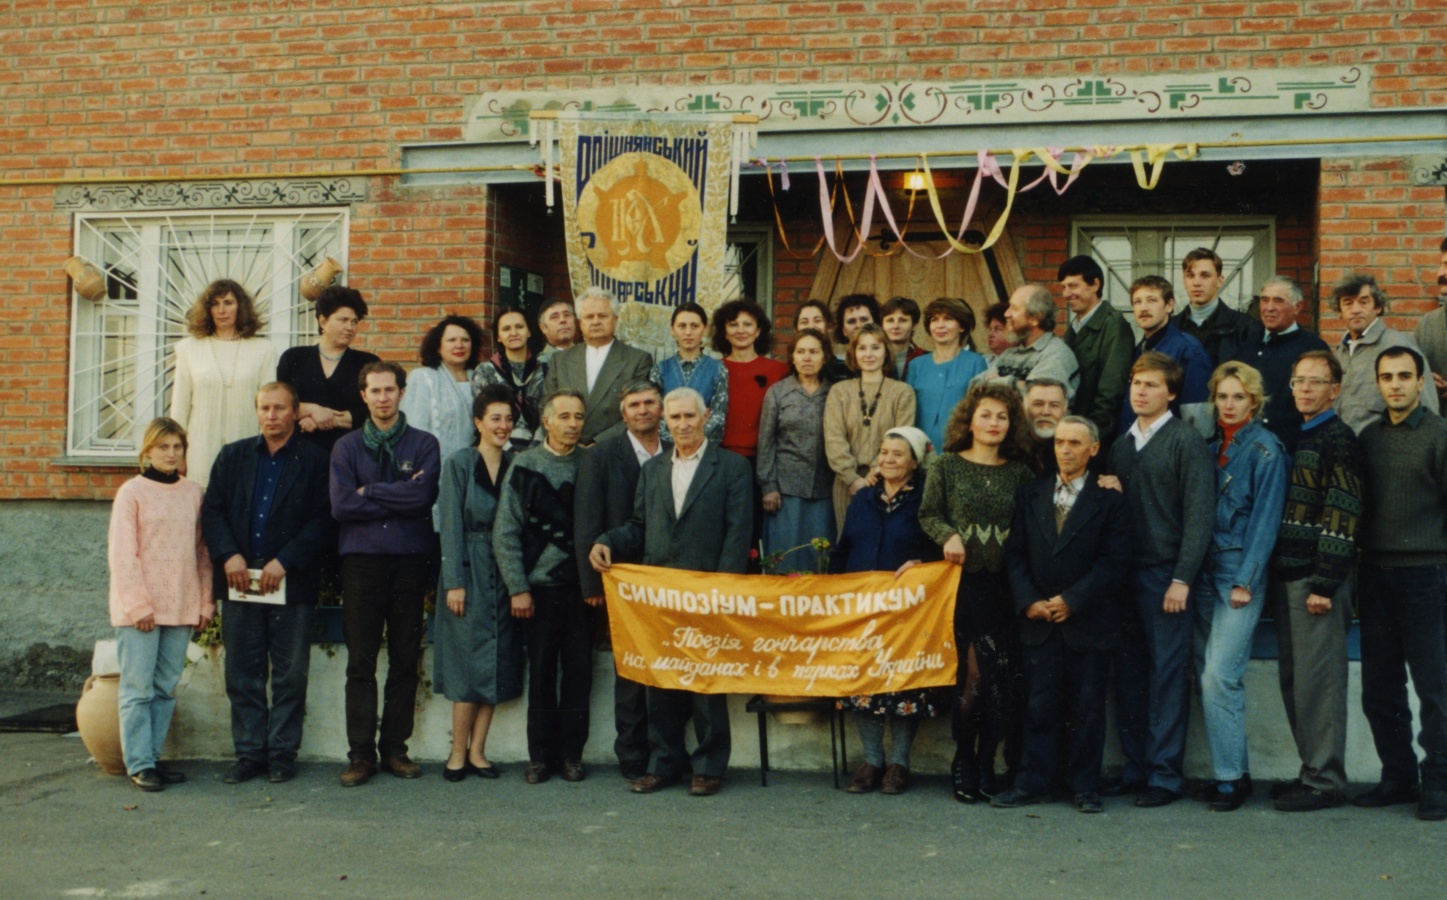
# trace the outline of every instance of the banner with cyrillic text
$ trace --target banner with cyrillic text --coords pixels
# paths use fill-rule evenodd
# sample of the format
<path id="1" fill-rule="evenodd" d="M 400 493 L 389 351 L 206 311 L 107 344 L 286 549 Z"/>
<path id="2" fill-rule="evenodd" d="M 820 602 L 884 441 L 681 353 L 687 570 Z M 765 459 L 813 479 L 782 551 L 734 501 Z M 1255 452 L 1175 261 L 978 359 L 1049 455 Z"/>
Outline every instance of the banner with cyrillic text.
<path id="1" fill-rule="evenodd" d="M 960 567 L 941 562 L 912 567 L 897 578 L 889 572 L 794 576 L 732 575 L 623 564 L 614 565 L 603 577 L 617 673 L 645 685 L 704 693 L 762 693 L 793 696 L 838 697 L 952 685 L 956 679 L 957 655 L 953 634 L 953 617 Z"/>

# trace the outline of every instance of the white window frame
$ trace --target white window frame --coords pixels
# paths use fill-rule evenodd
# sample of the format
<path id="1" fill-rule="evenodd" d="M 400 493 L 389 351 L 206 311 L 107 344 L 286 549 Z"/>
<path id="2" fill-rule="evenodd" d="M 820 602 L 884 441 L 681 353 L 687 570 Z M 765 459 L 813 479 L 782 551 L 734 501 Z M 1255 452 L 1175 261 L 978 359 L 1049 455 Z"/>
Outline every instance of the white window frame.
<path id="1" fill-rule="evenodd" d="M 1070 255 L 1089 255 L 1101 264 L 1105 272 L 1104 296 L 1134 324 L 1129 315 L 1129 286 L 1134 279 L 1150 274 L 1160 275 L 1176 286 L 1175 312 L 1180 313 L 1188 303 L 1182 284 L 1182 273 L 1179 260 L 1164 260 L 1164 248 L 1168 239 L 1177 235 L 1200 236 L 1189 249 L 1199 246 L 1215 249 L 1219 236 L 1253 236 L 1255 243 L 1251 258 L 1255 284 L 1244 284 L 1240 265 L 1232 258 L 1222 258 L 1227 280 L 1220 295 L 1228 306 L 1245 311 L 1260 284 L 1275 272 L 1276 220 L 1274 216 L 1189 215 L 1110 215 L 1072 217 L 1070 224 Z M 1125 232 L 1133 238 L 1131 269 L 1128 273 L 1107 265 L 1090 242 L 1090 232 Z M 1140 256 L 1134 244 L 1138 241 L 1142 244 Z"/>
<path id="2" fill-rule="evenodd" d="M 169 388 L 174 368 L 174 345 L 185 336 L 184 316 L 192 295 L 214 278 L 234 277 L 252 290 L 266 327 L 259 333 L 283 349 L 313 340 L 315 328 L 309 302 L 299 296 L 299 279 L 306 273 L 305 258 L 314 263 L 329 255 L 346 268 L 350 218 L 347 207 L 308 207 L 304 208 L 136 212 L 88 212 L 75 214 L 73 253 L 103 267 L 107 258 L 119 255 L 133 276 L 135 299 L 89 301 L 72 292 L 69 346 L 66 459 L 61 462 L 86 465 L 133 465 L 146 424 L 169 409 Z M 99 319 L 107 313 L 134 317 L 134 326 L 128 330 L 134 347 L 120 364 L 132 370 L 129 399 L 133 414 L 129 431 L 108 439 L 98 436 L 104 388 L 92 383 L 104 377 L 89 370 L 103 364 L 106 338 Z M 248 266 L 248 273 L 222 271 L 215 243 L 178 257 L 186 284 L 179 284 L 162 270 L 162 249 L 177 247 L 178 232 L 190 234 L 208 229 L 232 232 L 243 229 L 247 239 L 255 228 L 272 246 L 271 256 Z M 308 225 L 336 231 L 324 244 L 299 248 L 295 244 L 296 228 Z M 128 245 L 108 244 L 107 233 L 128 232 Z M 272 313 L 279 297 L 284 299 L 280 316 Z M 239 244 L 238 256 L 256 239 Z M 165 279 L 171 279 L 169 304 L 166 295 Z"/>
<path id="3" fill-rule="evenodd" d="M 740 285 L 745 290 L 739 295 L 755 301 L 772 319 L 774 311 L 774 237 L 773 226 L 761 223 L 754 225 L 737 224 L 728 229 L 726 241 L 729 246 L 751 247 L 757 258 L 757 277 L 754 285 Z M 723 299 L 727 301 L 738 297 L 726 295 Z"/>

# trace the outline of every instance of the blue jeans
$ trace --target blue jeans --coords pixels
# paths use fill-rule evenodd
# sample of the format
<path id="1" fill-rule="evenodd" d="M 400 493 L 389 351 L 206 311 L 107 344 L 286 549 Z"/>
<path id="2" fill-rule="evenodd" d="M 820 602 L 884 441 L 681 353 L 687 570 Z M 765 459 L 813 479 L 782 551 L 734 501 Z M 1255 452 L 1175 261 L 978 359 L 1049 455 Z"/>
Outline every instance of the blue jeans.
<path id="1" fill-rule="evenodd" d="M 1407 694 L 1407 668 L 1420 703 L 1421 729 L 1418 739 L 1426 757 L 1420 764 L 1420 782 L 1425 789 L 1447 790 L 1447 638 L 1444 629 L 1444 604 L 1447 600 L 1447 566 L 1384 567 L 1364 564 L 1360 568 L 1360 597 L 1362 704 L 1382 766 L 1381 780 L 1416 785 L 1419 765 L 1412 743 L 1412 717 Z"/>
<path id="2" fill-rule="evenodd" d="M 237 757 L 258 762 L 294 762 L 301 742 L 309 672 L 310 648 L 315 607 L 311 604 L 275 605 L 225 600 L 223 604 L 223 637 L 226 654 L 225 672 L 227 697 L 230 702 L 233 743 Z M 271 703 L 268 711 L 267 688 L 270 673 Z"/>
<path id="3" fill-rule="evenodd" d="M 142 632 L 133 627 L 117 627 L 116 632 L 120 679 L 118 691 L 119 718 L 123 755 L 128 775 L 133 775 L 156 765 L 167 735 L 175 706 L 174 692 L 185 665 L 187 648 L 194 630 L 191 626 L 158 626 L 149 632 Z"/>
<path id="4" fill-rule="evenodd" d="M 1212 762 L 1213 777 L 1219 781 L 1235 781 L 1250 770 L 1245 725 L 1246 701 L 1243 679 L 1250 656 L 1253 635 L 1267 600 L 1264 589 L 1253 593 L 1251 602 L 1237 610 L 1230 605 L 1233 576 L 1238 570 L 1241 550 L 1212 553 L 1197 579 L 1187 608 L 1195 611 L 1195 656 L 1200 678 L 1204 718 Z"/>
<path id="5" fill-rule="evenodd" d="M 1148 657 L 1149 713 L 1148 734 L 1145 757 L 1147 785 L 1180 793 L 1183 779 L 1182 773 L 1189 715 L 1192 642 L 1192 617 L 1189 612 L 1190 600 L 1186 612 L 1170 614 L 1163 611 L 1163 599 L 1172 582 L 1172 565 L 1135 570 L 1133 577 L 1136 607 L 1142 623 Z"/>

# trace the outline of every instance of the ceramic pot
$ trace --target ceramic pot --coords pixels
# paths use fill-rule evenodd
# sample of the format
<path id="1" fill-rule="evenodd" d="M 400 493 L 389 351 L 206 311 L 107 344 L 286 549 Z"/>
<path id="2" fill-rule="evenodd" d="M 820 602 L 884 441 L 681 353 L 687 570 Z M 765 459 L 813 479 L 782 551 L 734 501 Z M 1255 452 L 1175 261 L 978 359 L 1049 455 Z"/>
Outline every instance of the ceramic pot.
<path id="1" fill-rule="evenodd" d="M 81 257 L 75 256 L 67 260 L 62 267 L 72 280 L 76 293 L 83 298 L 93 302 L 99 301 L 107 296 L 106 278 L 95 265 Z"/>
<path id="2" fill-rule="evenodd" d="M 332 258 L 326 257 L 323 262 L 310 272 L 303 276 L 300 283 L 300 293 L 306 300 L 314 302 L 325 288 L 329 287 L 342 270 L 342 266 Z"/>
<path id="3" fill-rule="evenodd" d="M 102 770 L 110 775 L 125 775 L 126 771 L 121 745 L 118 700 L 119 674 L 90 676 L 85 683 L 76 711 L 77 724 L 83 743 Z"/>

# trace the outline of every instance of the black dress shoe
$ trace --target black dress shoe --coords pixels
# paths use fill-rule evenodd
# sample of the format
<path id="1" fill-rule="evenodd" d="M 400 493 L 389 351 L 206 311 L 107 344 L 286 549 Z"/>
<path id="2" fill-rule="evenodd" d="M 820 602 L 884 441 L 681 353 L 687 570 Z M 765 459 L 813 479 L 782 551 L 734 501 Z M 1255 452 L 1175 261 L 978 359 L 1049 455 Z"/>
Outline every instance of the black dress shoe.
<path id="1" fill-rule="evenodd" d="M 172 769 L 166 764 L 158 761 L 156 767 L 159 776 L 164 784 L 171 785 L 183 783 L 187 781 L 187 776 L 182 772 L 178 770 Z"/>
<path id="2" fill-rule="evenodd" d="M 1239 809 L 1251 795 L 1252 789 L 1248 778 L 1244 777 L 1233 781 L 1224 781 L 1218 782 L 1216 792 L 1210 803 L 1210 809 L 1214 812 L 1230 812 Z"/>
<path id="3" fill-rule="evenodd" d="M 274 784 L 286 783 L 294 779 L 297 775 L 297 769 L 294 762 L 278 760 L 269 764 L 268 769 L 268 782 Z"/>
<path id="4" fill-rule="evenodd" d="M 525 771 L 525 780 L 527 784 L 534 785 L 544 783 L 550 779 L 552 772 L 548 764 L 543 762 L 530 762 Z"/>
<path id="5" fill-rule="evenodd" d="M 1417 819 L 1425 821 L 1438 821 L 1447 820 L 1447 791 L 1431 789 L 1421 791 L 1421 796 L 1416 813 Z"/>
<path id="6" fill-rule="evenodd" d="M 1139 808 L 1156 808 L 1168 805 L 1181 798 L 1181 794 L 1175 791 L 1155 786 L 1149 786 L 1135 798 L 1134 805 Z"/>
<path id="7" fill-rule="evenodd" d="M 1098 792 L 1102 797 L 1120 797 L 1138 794 L 1145 790 L 1145 783 L 1138 781 L 1129 781 L 1119 778 L 1115 778 L 1102 783 Z"/>
<path id="8" fill-rule="evenodd" d="M 1366 792 L 1352 799 L 1353 806 L 1364 808 L 1376 808 L 1416 802 L 1420 799 L 1420 787 L 1416 784 L 1405 784 L 1400 782 L 1382 781 Z"/>
<path id="9" fill-rule="evenodd" d="M 999 793 L 990 799 L 990 807 L 1008 809 L 1037 804 L 1043 799 L 1041 795 L 1030 793 L 1018 787 L 1011 787 L 1010 789 Z"/>
<path id="10" fill-rule="evenodd" d="M 1095 792 L 1081 792 L 1074 795 L 1073 802 L 1079 812 L 1087 814 L 1094 814 L 1103 812 L 1103 805 L 1100 795 Z"/>
<path id="11" fill-rule="evenodd" d="M 140 790 L 147 792 L 158 792 L 164 790 L 164 784 L 156 768 L 146 768 L 130 776 L 131 783 Z"/>
<path id="12" fill-rule="evenodd" d="M 587 771 L 585 766 L 581 760 L 565 760 L 562 765 L 561 770 L 561 778 L 565 781 L 574 783 L 584 781 L 587 776 Z"/>
<path id="13" fill-rule="evenodd" d="M 244 783 L 266 772 L 267 768 L 265 764 L 257 760 L 241 757 L 223 777 L 223 783 L 232 785 Z"/>
<path id="14" fill-rule="evenodd" d="M 1323 791 L 1298 782 L 1296 789 L 1278 796 L 1273 802 L 1275 810 L 1286 812 L 1307 812 L 1338 807 L 1345 803 L 1345 796 L 1339 791 Z"/>
<path id="15" fill-rule="evenodd" d="M 444 766 L 442 773 L 445 781 L 452 783 L 459 783 L 465 780 L 475 769 L 470 761 L 464 760 L 463 767 L 455 769 Z"/>
<path id="16" fill-rule="evenodd" d="M 499 779 L 502 773 L 502 769 L 493 763 L 486 766 L 477 766 L 469 763 L 472 767 L 472 772 L 484 779 L 493 780 Z"/>
<path id="17" fill-rule="evenodd" d="M 1299 778 L 1288 781 L 1278 781 L 1268 790 L 1268 798 L 1274 801 L 1296 792 L 1304 786 L 1303 782 Z"/>

